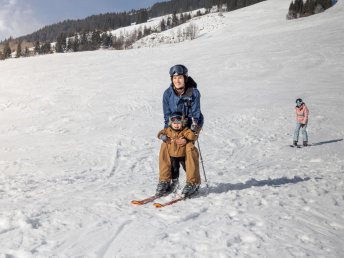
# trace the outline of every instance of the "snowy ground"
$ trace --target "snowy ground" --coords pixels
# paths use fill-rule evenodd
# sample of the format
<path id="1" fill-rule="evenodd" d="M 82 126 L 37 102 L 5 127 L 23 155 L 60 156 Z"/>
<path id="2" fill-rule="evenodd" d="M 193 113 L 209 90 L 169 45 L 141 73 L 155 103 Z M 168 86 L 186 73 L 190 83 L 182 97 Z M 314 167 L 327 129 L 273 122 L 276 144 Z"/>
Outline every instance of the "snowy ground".
<path id="1" fill-rule="evenodd" d="M 145 48 L 123 51 L 102 51 L 51 55 L 0 62 L 0 258 L 32 257 L 295 257 L 344 257 L 344 136 L 343 103 L 344 89 L 344 5 L 342 0 L 324 13 L 301 19 L 288 21 L 284 18 L 291 1 L 270 0 L 247 8 L 225 14 L 222 27 L 195 40 L 156 48 Z M 155 138 L 163 123 L 161 100 L 163 91 L 169 85 L 168 68 L 177 63 L 184 63 L 199 86 L 202 96 L 202 109 L 206 119 L 200 142 L 209 184 L 209 194 L 203 184 L 199 197 L 162 209 L 157 209 L 151 205 L 136 207 L 130 204 L 130 200 L 148 196 L 154 192 L 157 182 L 159 141 Z M 310 108 L 309 137 L 314 146 L 300 149 L 290 148 L 294 126 L 294 100 L 301 96 Z"/>

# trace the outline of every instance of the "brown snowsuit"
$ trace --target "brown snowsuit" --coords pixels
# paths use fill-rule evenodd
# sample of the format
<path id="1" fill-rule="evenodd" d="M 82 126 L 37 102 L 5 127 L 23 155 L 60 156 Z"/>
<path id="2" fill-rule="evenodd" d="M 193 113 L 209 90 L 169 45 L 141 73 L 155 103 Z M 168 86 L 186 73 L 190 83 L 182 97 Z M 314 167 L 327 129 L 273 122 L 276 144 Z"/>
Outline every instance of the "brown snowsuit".
<path id="1" fill-rule="evenodd" d="M 171 170 L 172 168 L 171 157 L 185 157 L 186 181 L 193 184 L 200 184 L 201 180 L 199 170 L 199 154 L 197 149 L 194 145 L 194 141 L 198 140 L 194 132 L 187 128 L 186 128 L 181 131 L 174 130 L 169 127 L 162 130 L 158 133 L 158 139 L 163 134 L 167 135 L 171 139 L 167 142 L 163 142 L 160 149 L 159 158 L 159 180 L 162 181 L 167 181 L 167 182 L 171 180 Z M 180 145 L 176 144 L 175 140 L 181 138 L 185 138 L 188 142 L 184 145 Z"/>

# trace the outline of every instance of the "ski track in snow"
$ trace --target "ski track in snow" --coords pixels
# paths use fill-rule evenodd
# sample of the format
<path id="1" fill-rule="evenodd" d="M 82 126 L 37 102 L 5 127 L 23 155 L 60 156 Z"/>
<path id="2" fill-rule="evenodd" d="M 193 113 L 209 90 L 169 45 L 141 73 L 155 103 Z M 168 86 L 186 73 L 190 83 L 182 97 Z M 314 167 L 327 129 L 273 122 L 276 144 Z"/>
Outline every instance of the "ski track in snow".
<path id="1" fill-rule="evenodd" d="M 100 51 L 17 59 L 0 62 L 2 80 L 0 86 L 0 208 L 0 257 L 13 258 L 28 257 L 228 257 L 343 257 L 344 225 L 344 162 L 343 158 L 344 150 L 342 113 L 344 44 L 343 7 L 342 0 L 326 12 L 303 19 L 286 21 L 285 16 L 289 3 L 281 0 L 269 0 L 253 6 L 225 14 L 223 18 L 203 20 L 204 28 L 216 27 L 215 31 L 206 33 L 196 40 L 172 45 L 123 51 Z M 158 210 L 150 204 L 137 207 L 130 204 L 130 200 L 144 198 L 154 193 L 158 178 L 158 158 L 160 143 L 155 137 L 163 125 L 161 95 L 169 83 L 167 70 L 174 63 L 185 63 L 198 83 L 202 96 L 202 107 L 206 120 L 200 139 L 200 146 L 209 183 L 209 190 L 203 184 L 197 197 Z M 300 95 L 304 98 L 311 111 L 310 124 L 308 130 L 312 146 L 305 148 L 290 148 L 294 126 L 293 100 Z M 184 173 L 181 169 L 181 186 L 185 183 Z M 158 201 L 171 200 L 171 195 Z M 221 24 L 209 24 L 215 20 Z"/>

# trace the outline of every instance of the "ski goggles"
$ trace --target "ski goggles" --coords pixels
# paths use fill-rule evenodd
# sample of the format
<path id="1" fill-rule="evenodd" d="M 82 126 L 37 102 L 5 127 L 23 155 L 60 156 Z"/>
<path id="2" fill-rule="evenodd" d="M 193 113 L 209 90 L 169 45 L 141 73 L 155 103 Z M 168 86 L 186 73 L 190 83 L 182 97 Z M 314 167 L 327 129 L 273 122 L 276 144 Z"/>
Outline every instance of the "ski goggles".
<path id="1" fill-rule="evenodd" d="M 175 117 L 171 117 L 170 120 L 171 122 L 176 123 L 182 123 L 184 119 L 182 118 L 184 117 L 176 116 Z"/>
<path id="2" fill-rule="evenodd" d="M 179 75 L 183 75 L 187 76 L 188 74 L 188 69 L 183 65 L 176 65 L 172 67 L 171 67 L 169 72 L 170 76 Z"/>

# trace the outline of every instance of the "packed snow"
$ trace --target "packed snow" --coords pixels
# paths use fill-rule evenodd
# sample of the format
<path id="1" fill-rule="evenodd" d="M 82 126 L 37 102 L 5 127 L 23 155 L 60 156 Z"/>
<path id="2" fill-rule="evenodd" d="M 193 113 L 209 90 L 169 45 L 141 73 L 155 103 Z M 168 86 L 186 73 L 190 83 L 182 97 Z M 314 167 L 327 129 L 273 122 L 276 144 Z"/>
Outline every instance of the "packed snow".
<path id="1" fill-rule="evenodd" d="M 287 21 L 285 17 L 291 1 L 269 0 L 253 6 L 224 14 L 221 18 L 222 25 L 192 41 L 122 51 L 101 51 L 41 56 L 1 61 L 0 105 L 0 257 L 8 258 L 35 257 L 224 257 L 344 257 L 344 118 L 344 87 L 344 3 L 340 1 L 326 12 L 305 18 Z M 203 183 L 197 197 L 160 209 L 152 205 L 134 206 L 129 201 L 146 197 L 154 193 L 158 179 L 158 156 L 160 143 L 155 134 L 163 127 L 162 94 L 169 84 L 168 68 L 176 63 L 184 63 L 189 69 L 189 74 L 198 82 L 205 122 L 199 141 L 209 188 Z M 297 97 L 302 97 L 310 109 L 309 140 L 314 145 L 306 148 L 290 148 L 295 123 L 294 106 Z M 181 184 L 185 183 L 185 173 L 181 170 Z M 170 196 L 158 201 L 170 200 Z"/>

